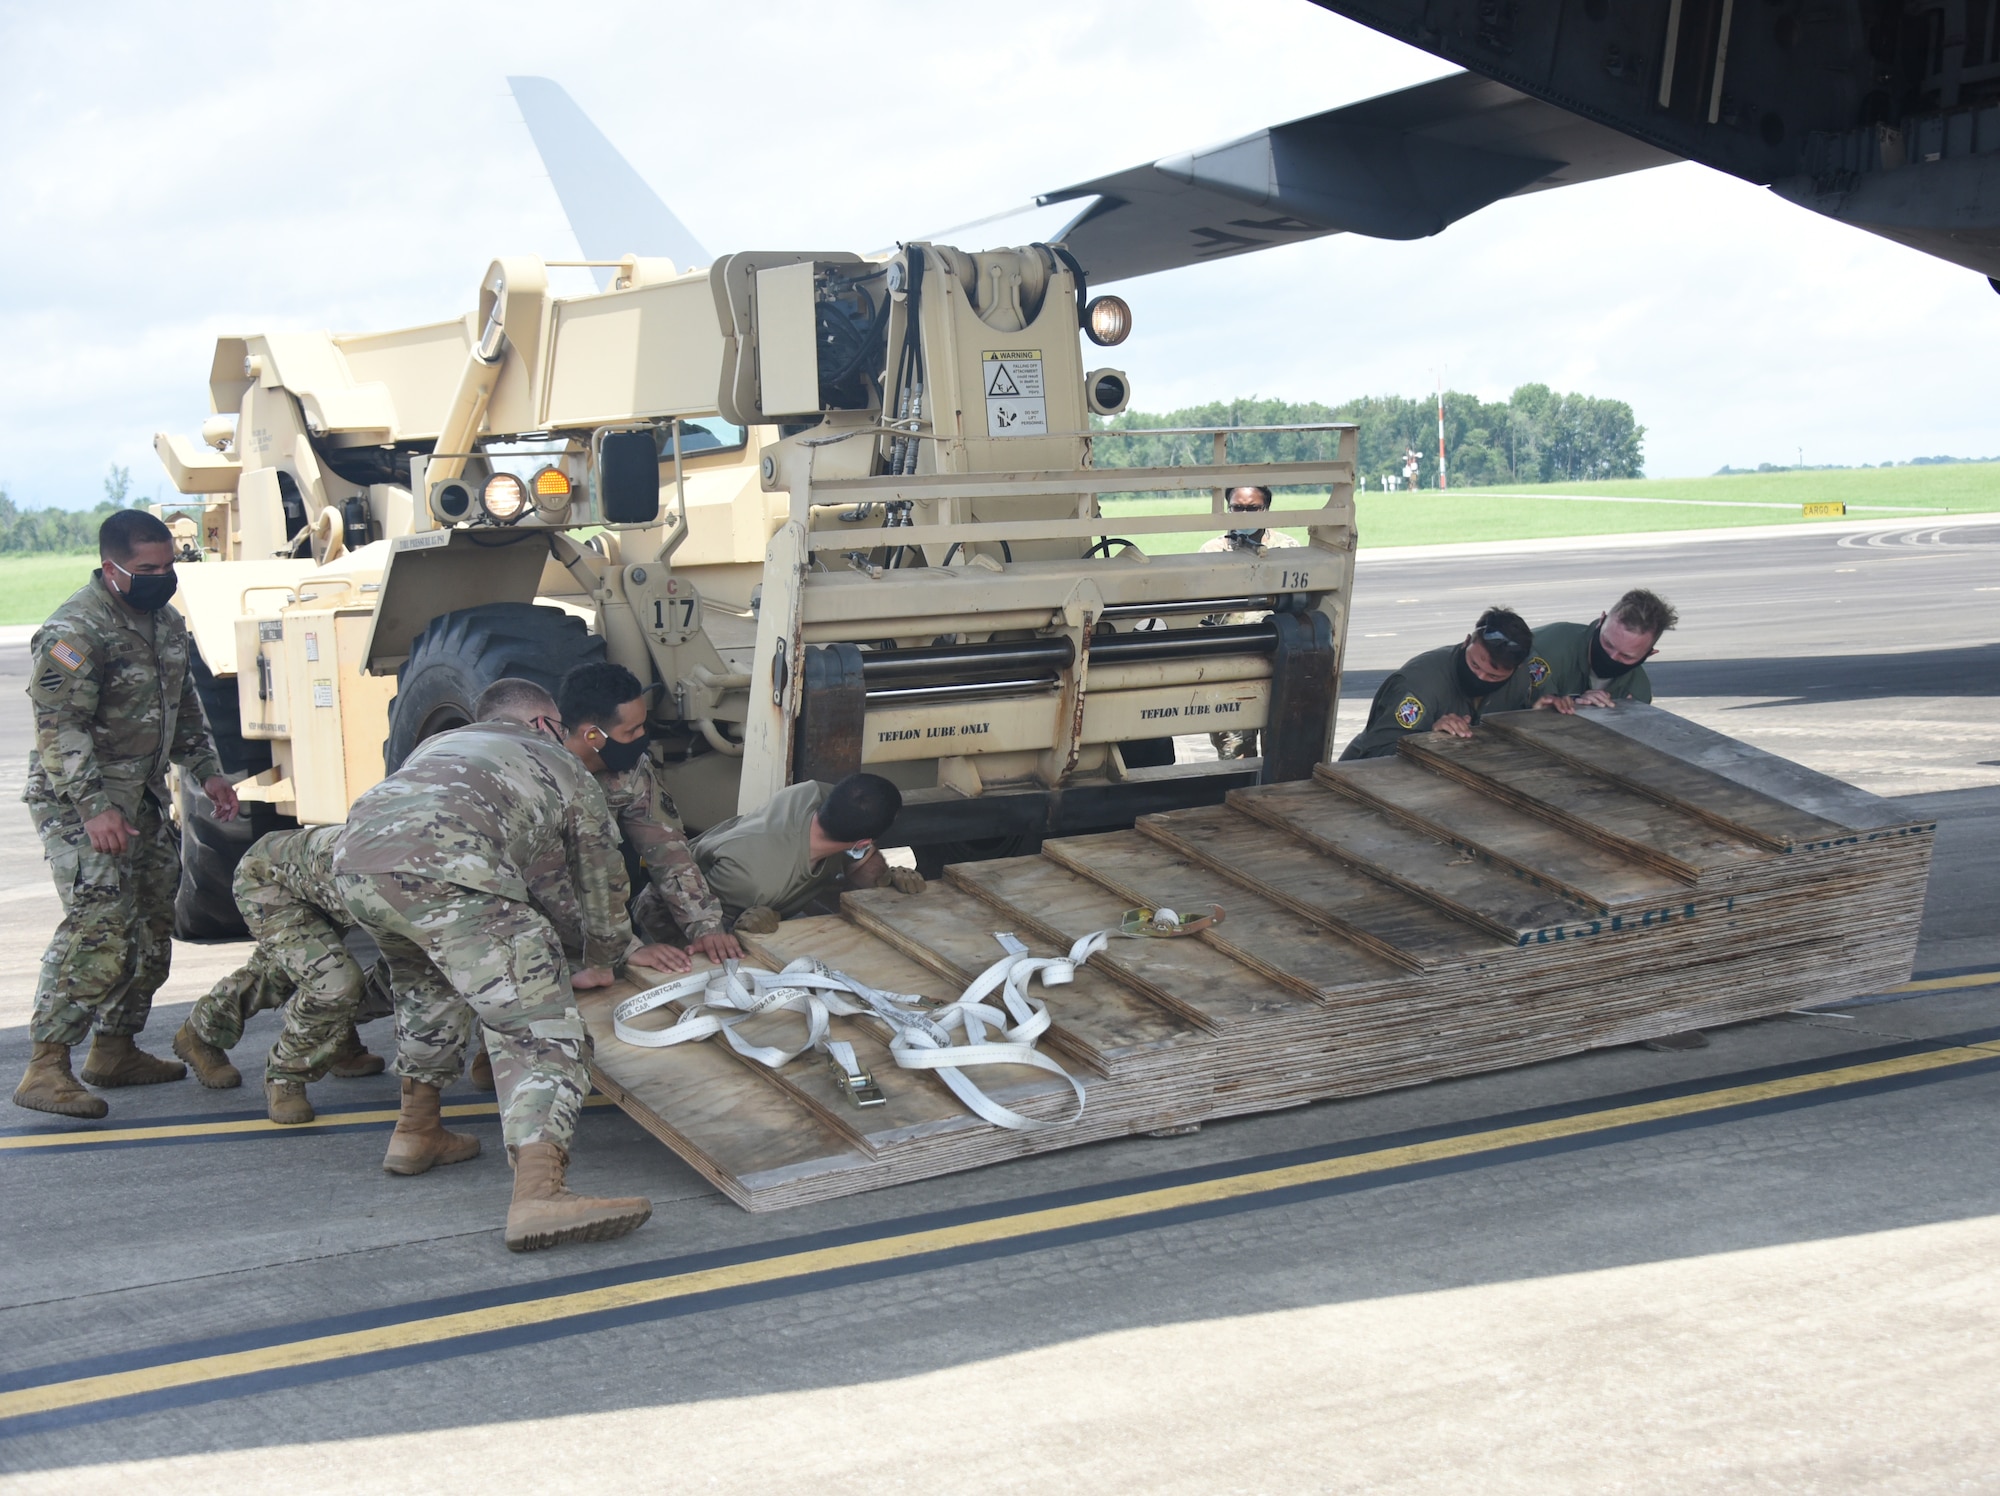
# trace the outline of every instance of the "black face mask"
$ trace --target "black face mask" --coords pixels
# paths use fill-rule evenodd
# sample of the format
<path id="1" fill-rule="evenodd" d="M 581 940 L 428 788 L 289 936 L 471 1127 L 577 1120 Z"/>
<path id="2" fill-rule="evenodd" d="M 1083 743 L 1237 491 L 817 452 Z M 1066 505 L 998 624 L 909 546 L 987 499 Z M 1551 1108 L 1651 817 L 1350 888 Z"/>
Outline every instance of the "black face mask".
<path id="1" fill-rule="evenodd" d="M 630 742 L 623 742 L 608 736 L 595 750 L 610 772 L 621 773 L 634 767 L 646 753 L 648 745 L 648 736 L 644 734 Z"/>
<path id="2" fill-rule="evenodd" d="M 138 610 L 151 613 L 164 607 L 177 591 L 177 575 L 173 572 L 157 575 L 134 575 L 115 562 L 106 562 L 108 566 L 114 568 L 126 577 L 127 589 L 119 595 L 123 601 Z"/>
<path id="3" fill-rule="evenodd" d="M 1233 529 L 1225 533 L 1235 548 L 1251 548 L 1260 544 L 1264 533 L 1262 527 L 1253 529 Z"/>
<path id="4" fill-rule="evenodd" d="M 1600 679 L 1610 680 L 1627 673 L 1636 667 L 1616 660 L 1602 647 L 1600 636 L 1601 626 L 1593 627 L 1589 635 L 1590 666 L 1593 676 Z"/>
<path id="5" fill-rule="evenodd" d="M 1485 681 L 1472 670 L 1468 662 L 1466 648 L 1461 646 L 1452 658 L 1456 684 L 1462 695 L 1472 699 L 1482 698 L 1497 689 L 1497 684 Z"/>

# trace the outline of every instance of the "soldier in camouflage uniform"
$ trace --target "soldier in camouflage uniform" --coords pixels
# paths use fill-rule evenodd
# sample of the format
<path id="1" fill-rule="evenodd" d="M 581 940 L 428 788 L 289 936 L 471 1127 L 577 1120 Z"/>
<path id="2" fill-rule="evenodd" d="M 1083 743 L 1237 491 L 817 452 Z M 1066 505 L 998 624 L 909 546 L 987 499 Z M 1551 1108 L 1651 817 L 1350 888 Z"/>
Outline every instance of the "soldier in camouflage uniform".
<path id="1" fill-rule="evenodd" d="M 717 961 L 742 957 L 742 947 L 724 929 L 723 911 L 696 863 L 672 801 L 659 784 L 647 753 L 646 690 L 624 666 L 601 661 L 577 667 L 564 677 L 556 694 L 570 749 L 595 776 L 621 834 L 629 865 L 635 861 L 649 879 L 630 907 L 633 924 L 643 938 L 657 942 L 682 941 L 698 954 Z M 544 903 L 568 946 L 578 925 L 572 900 L 564 911 Z"/>
<path id="2" fill-rule="evenodd" d="M 109 1108 L 71 1075 L 69 1049 L 95 1030 L 81 1078 L 92 1086 L 112 1087 L 179 1080 L 184 1066 L 146 1054 L 133 1044 L 169 971 L 174 898 L 180 873 L 179 836 L 169 816 L 168 766 L 182 765 L 200 782 L 219 819 L 234 819 L 238 801 L 220 766 L 188 669 L 192 646 L 181 616 L 165 606 L 176 587 L 170 531 L 143 511 L 121 511 L 106 520 L 98 533 L 102 566 L 33 636 L 28 691 L 35 713 L 36 739 L 24 795 L 44 847 L 65 913 L 42 960 L 31 1028 L 34 1056 L 13 1098 L 22 1107 L 80 1117 L 102 1117 Z"/>
<path id="3" fill-rule="evenodd" d="M 259 944 L 245 963 L 219 981 L 197 1002 L 173 1039 L 174 1052 L 189 1064 L 197 1080 L 210 1090 L 240 1087 L 243 1075 L 226 1054 L 242 1040 L 249 1019 L 258 1013 L 282 1009 L 299 991 L 281 959 L 267 946 Z M 326 1073 L 342 1080 L 382 1074 L 387 1062 L 367 1049 L 357 1028 L 369 1015 L 365 997 L 363 1007 L 346 1027 Z M 338 922 L 353 927 L 342 905 L 335 908 Z M 240 906 L 243 895 L 239 886 L 233 890 Z M 371 1016 L 380 1016 L 389 1009 L 381 1007 Z"/>
<path id="4" fill-rule="evenodd" d="M 590 1082 L 584 1059 L 585 1030 L 570 989 L 608 985 L 632 938 L 625 910 L 628 886 L 602 791 L 566 747 L 556 703 L 534 683 L 509 679 L 490 687 L 479 700 L 475 724 L 430 739 L 353 806 L 333 864 L 339 891 L 353 918 L 375 938 L 390 968 L 396 998 L 402 1110 L 383 1165 L 390 1173 L 415 1174 L 477 1155 L 478 1140 L 448 1132 L 440 1125 L 440 1089 L 458 1077 L 474 1021 L 521 1078 L 502 1099 L 503 1134 L 516 1172 L 505 1243 L 516 1251 L 624 1235 L 650 1216 L 649 1200 L 583 1198 L 563 1188 L 569 1143 Z M 586 968 L 569 980 L 559 940 L 544 913 L 531 902 L 528 871 L 558 858 L 566 864 L 581 907 Z"/>
<path id="5" fill-rule="evenodd" d="M 365 987 L 364 975 L 342 940 L 354 923 L 333 879 L 332 860 L 344 827 L 330 826 L 274 832 L 254 843 L 239 864 L 233 882 L 234 899 L 259 947 L 251 962 L 198 1003 L 175 1040 L 176 1051 L 188 1059 L 205 1085 L 218 1085 L 220 1067 L 241 1082 L 221 1048 L 202 1036 L 234 1029 L 234 1037 L 241 1037 L 239 994 L 246 990 L 253 1000 L 275 997 L 283 1004 L 282 1026 L 267 1061 L 265 1087 L 268 1116 L 278 1124 L 304 1124 L 316 1118 L 303 1088 L 347 1057 Z"/>

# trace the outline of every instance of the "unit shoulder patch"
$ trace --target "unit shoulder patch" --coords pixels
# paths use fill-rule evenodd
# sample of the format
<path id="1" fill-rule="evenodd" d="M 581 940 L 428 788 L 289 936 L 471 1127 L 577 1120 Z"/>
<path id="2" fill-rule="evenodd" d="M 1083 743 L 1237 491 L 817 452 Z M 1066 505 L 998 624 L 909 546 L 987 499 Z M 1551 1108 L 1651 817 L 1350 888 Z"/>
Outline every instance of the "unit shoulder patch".
<path id="1" fill-rule="evenodd" d="M 1424 703 L 1414 695 L 1406 695 L 1397 705 L 1394 710 L 1394 718 L 1405 730 L 1415 729 L 1423 719 L 1425 712 Z"/>
<path id="2" fill-rule="evenodd" d="M 1528 660 L 1527 671 L 1531 686 L 1539 688 L 1549 676 L 1551 668 L 1545 658 L 1537 656 Z"/>

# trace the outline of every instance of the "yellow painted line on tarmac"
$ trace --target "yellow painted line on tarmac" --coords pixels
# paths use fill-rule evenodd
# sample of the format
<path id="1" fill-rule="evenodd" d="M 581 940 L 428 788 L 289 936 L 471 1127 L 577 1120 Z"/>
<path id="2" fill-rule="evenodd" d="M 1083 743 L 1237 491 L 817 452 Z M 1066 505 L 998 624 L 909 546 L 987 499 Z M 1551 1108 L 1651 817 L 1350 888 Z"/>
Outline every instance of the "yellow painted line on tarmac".
<path id="1" fill-rule="evenodd" d="M 2000 984 L 2000 971 L 1988 971 L 1961 974 L 1954 976 L 1917 980 L 1887 989 L 1884 995 L 1924 992 Z"/>
<path id="2" fill-rule="evenodd" d="M 0 1420 L 454 1340 L 896 1260 L 1138 1217 L 1737 1107 L 2000 1058 L 2000 1042 L 1965 1045 L 1529 1123 L 1063 1205 L 466 1311 L 50 1383 L 0 1394 Z"/>
<path id="3" fill-rule="evenodd" d="M 259 1134 L 299 1134 L 327 1128 L 375 1126 L 396 1121 L 400 1109 L 392 1107 L 380 1110 L 321 1114 L 311 1124 L 287 1125 L 274 1123 L 263 1117 L 225 1121 L 170 1124 L 138 1124 L 130 1127 L 65 1133 L 55 1132 L 0 1137 L 0 1151 Z M 496 1102 L 449 1104 L 441 1108 L 442 1117 L 449 1120 L 497 1116 Z M 609 1098 L 593 1094 L 583 1103 L 587 1107 L 608 1107 L 614 1105 Z"/>

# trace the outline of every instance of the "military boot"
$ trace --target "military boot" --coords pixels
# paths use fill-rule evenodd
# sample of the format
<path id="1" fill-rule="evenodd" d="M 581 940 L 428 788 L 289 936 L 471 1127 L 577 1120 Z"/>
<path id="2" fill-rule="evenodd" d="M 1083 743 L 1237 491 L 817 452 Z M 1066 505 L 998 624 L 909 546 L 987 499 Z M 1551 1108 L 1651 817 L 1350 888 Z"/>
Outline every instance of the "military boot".
<path id="1" fill-rule="evenodd" d="M 559 1144 L 534 1142 L 514 1150 L 515 1185 L 505 1230 L 505 1244 L 510 1251 L 526 1252 L 571 1242 L 612 1240 L 629 1233 L 650 1218 L 652 1203 L 644 1198 L 596 1198 L 574 1194 L 564 1187 L 568 1153 Z"/>
<path id="2" fill-rule="evenodd" d="M 354 1025 L 349 1023 L 340 1048 L 328 1067 L 328 1073 L 337 1078 L 361 1078 L 382 1073 L 386 1067 L 384 1058 L 368 1050 Z"/>
<path id="3" fill-rule="evenodd" d="M 478 1156 L 481 1146 L 477 1138 L 448 1132 L 441 1124 L 439 1088 L 404 1077 L 401 1083 L 401 1110 L 383 1162 L 384 1171 L 404 1176 L 420 1174 L 439 1164 L 454 1164 Z"/>
<path id="4" fill-rule="evenodd" d="M 31 1061 L 12 1098 L 16 1106 L 61 1115 L 92 1119 L 104 1117 L 108 1111 L 108 1103 L 83 1088 L 71 1073 L 69 1047 L 59 1043 L 38 1041 L 33 1044 Z"/>
<path id="5" fill-rule="evenodd" d="M 79 1075 L 89 1085 L 108 1088 L 165 1083 L 184 1079 L 188 1073 L 185 1065 L 177 1061 L 162 1059 L 138 1049 L 131 1036 L 97 1033 Z"/>
<path id="6" fill-rule="evenodd" d="M 475 1057 L 468 1071 L 468 1081 L 472 1088 L 487 1092 L 495 1092 L 497 1088 L 490 1053 L 482 1048 Z"/>
<path id="7" fill-rule="evenodd" d="M 269 1121 L 281 1125 L 300 1125 L 313 1122 L 316 1115 L 307 1097 L 304 1082 L 295 1077 L 286 1076 L 274 1077 L 267 1074 L 264 1084 Z"/>
<path id="8" fill-rule="evenodd" d="M 184 1022 L 174 1036 L 172 1046 L 174 1053 L 187 1062 L 201 1086 L 211 1089 L 230 1089 L 240 1087 L 242 1080 L 241 1072 L 229 1059 L 226 1051 L 204 1040 L 193 1028 L 191 1022 Z"/>

